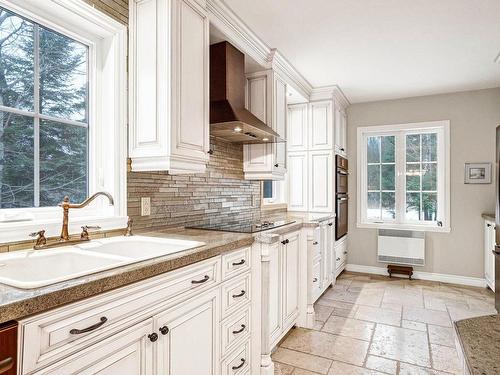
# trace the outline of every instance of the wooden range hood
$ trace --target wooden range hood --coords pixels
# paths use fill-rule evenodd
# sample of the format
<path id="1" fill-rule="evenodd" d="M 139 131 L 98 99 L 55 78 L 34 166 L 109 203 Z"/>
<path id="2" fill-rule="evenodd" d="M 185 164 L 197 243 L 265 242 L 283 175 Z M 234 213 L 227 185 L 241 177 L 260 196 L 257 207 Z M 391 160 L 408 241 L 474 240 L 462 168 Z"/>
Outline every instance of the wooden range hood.
<path id="1" fill-rule="evenodd" d="M 210 134 L 216 137 L 224 139 L 233 143 L 251 144 L 284 142 L 280 135 L 245 108 L 245 87 L 244 54 L 227 42 L 221 42 L 210 46 Z"/>

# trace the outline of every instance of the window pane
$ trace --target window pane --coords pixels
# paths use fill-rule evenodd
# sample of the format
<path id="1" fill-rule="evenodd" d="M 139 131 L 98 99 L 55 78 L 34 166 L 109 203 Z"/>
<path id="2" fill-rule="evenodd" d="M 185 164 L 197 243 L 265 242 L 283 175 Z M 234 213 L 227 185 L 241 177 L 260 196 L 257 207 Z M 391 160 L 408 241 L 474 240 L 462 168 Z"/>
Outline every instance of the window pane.
<path id="1" fill-rule="evenodd" d="M 382 214 L 382 218 L 385 219 L 389 219 L 391 220 L 395 219 L 395 193 L 383 192 L 381 194 Z"/>
<path id="2" fill-rule="evenodd" d="M 377 193 L 370 193 L 369 191 L 368 195 L 367 204 L 367 218 L 370 219 L 380 219 L 380 193 L 376 192 Z"/>
<path id="3" fill-rule="evenodd" d="M 87 143 L 88 129 L 84 127 L 62 124 L 50 121 L 42 120 L 40 126 L 40 206 L 54 206 L 61 202 L 62 198 L 66 195 L 70 197 L 70 201 L 75 202 L 81 202 L 87 197 L 87 175 L 88 165 L 87 154 L 88 156 Z"/>
<path id="4" fill-rule="evenodd" d="M 406 219 L 409 220 L 416 221 L 420 220 L 420 193 L 407 193 L 406 196 Z"/>
<path id="5" fill-rule="evenodd" d="M 40 91 L 41 105 L 40 112 L 44 114 L 82 122 L 86 122 L 87 92 L 87 47 L 67 37 L 44 28 L 40 26 Z"/>
<path id="6" fill-rule="evenodd" d="M 437 194 L 435 193 L 422 193 L 422 204 L 423 218 L 421 219 L 428 221 L 436 221 L 437 219 Z"/>
<path id="7" fill-rule="evenodd" d="M 381 189 L 384 190 L 395 190 L 395 165 L 393 164 L 388 164 L 386 165 L 381 165 L 382 170 L 381 185 Z"/>
<path id="8" fill-rule="evenodd" d="M 420 160 L 420 135 L 407 135 L 406 138 L 406 161 L 409 162 L 419 162 Z"/>
<path id="9" fill-rule="evenodd" d="M 406 190 L 409 191 L 420 191 L 420 165 L 419 163 L 417 164 L 407 164 L 406 167 Z"/>
<path id="10" fill-rule="evenodd" d="M 368 137 L 367 142 L 367 162 L 370 163 L 379 163 L 380 161 L 380 137 Z"/>
<path id="11" fill-rule="evenodd" d="M 422 161 L 437 161 L 437 134 L 433 133 L 429 134 L 423 134 L 422 137 Z"/>
<path id="12" fill-rule="evenodd" d="M 264 199 L 273 198 L 273 181 L 271 180 L 266 180 L 264 181 L 263 182 L 263 197 Z"/>
<path id="13" fill-rule="evenodd" d="M 0 208 L 12 208 L 33 207 L 34 203 L 34 142 L 33 119 L 28 117 L 0 111 Z"/>
<path id="14" fill-rule="evenodd" d="M 0 7 L 0 104 L 9 107 L 30 111 L 34 111 L 34 43 L 33 24 L 18 16 Z"/>
<path id="15" fill-rule="evenodd" d="M 422 190 L 427 191 L 436 191 L 437 189 L 437 166 L 434 162 L 433 164 L 423 163 L 422 166 Z"/>
<path id="16" fill-rule="evenodd" d="M 368 172 L 368 181 L 367 179 L 368 185 L 368 190 L 380 190 L 380 165 L 369 165 L 367 166 Z"/>
<path id="17" fill-rule="evenodd" d="M 393 136 L 383 136 L 385 137 L 381 137 L 381 156 L 382 162 L 387 163 L 395 162 L 395 137 Z"/>

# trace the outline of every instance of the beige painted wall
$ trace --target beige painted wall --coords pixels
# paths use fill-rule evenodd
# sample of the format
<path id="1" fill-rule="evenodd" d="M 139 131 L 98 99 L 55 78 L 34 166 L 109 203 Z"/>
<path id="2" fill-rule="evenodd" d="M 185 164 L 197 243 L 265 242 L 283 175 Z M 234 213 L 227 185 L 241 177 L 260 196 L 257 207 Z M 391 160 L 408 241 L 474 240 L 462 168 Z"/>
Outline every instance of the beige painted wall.
<path id="1" fill-rule="evenodd" d="M 361 229 L 356 227 L 356 217 L 357 213 L 356 200 L 357 127 L 364 126 L 396 124 L 437 120 L 450 120 L 451 154 L 451 233 L 427 233 L 426 254 L 426 265 L 415 269 L 421 271 L 483 278 L 483 221 L 480 215 L 484 212 L 495 212 L 495 184 L 479 185 L 465 185 L 464 181 L 464 162 L 495 162 L 495 127 L 500 124 L 500 88 L 484 90 L 356 104 L 352 105 L 348 108 L 348 145 L 350 174 L 349 181 L 350 190 L 349 253 L 348 263 L 360 265 L 384 267 L 387 265 L 376 261 L 377 245 L 377 231 L 373 229 Z"/>

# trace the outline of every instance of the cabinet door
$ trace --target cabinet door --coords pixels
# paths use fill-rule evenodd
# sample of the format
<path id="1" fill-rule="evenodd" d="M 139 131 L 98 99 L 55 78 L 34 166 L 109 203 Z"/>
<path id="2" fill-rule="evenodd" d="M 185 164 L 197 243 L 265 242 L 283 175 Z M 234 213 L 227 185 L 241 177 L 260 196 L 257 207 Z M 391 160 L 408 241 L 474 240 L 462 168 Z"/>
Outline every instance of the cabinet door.
<path id="1" fill-rule="evenodd" d="M 287 115 L 287 106 L 286 102 L 287 94 L 287 86 L 285 82 L 274 73 L 273 86 L 274 84 L 273 95 L 273 128 L 282 138 L 287 139 L 286 129 Z M 274 146 L 276 168 L 286 169 L 286 155 L 287 143 L 283 142 L 272 145 Z"/>
<path id="2" fill-rule="evenodd" d="M 300 232 L 294 232 L 289 234 L 283 235 L 283 238 L 287 240 L 285 245 L 283 245 L 283 259 L 284 263 L 283 272 L 283 297 L 284 327 L 288 326 L 297 316 L 298 312 L 299 284 L 299 259 L 300 237 Z"/>
<path id="3" fill-rule="evenodd" d="M 488 285 L 492 290 L 494 289 L 495 271 L 495 263 L 494 255 L 492 251 L 495 245 L 495 223 L 489 221 L 485 221 L 485 225 L 484 252 L 484 258 L 485 278 Z"/>
<path id="4" fill-rule="evenodd" d="M 246 94 L 246 108 L 259 119 L 272 127 L 272 108 L 269 86 L 271 78 L 270 73 L 266 71 L 253 74 L 247 77 Z M 253 144 L 243 146 L 245 179 L 275 179 L 274 172 L 277 168 L 275 145 L 271 144 Z"/>
<path id="5" fill-rule="evenodd" d="M 333 212 L 333 186 L 334 180 L 333 151 L 311 151 L 309 154 L 309 211 L 314 212 Z"/>
<path id="6" fill-rule="evenodd" d="M 209 24 L 207 12 L 195 0 L 173 0 L 172 5 L 172 85 L 172 127 L 171 146 L 173 159 L 177 156 L 183 159 L 195 159 L 208 160 L 209 139 Z"/>
<path id="7" fill-rule="evenodd" d="M 307 133 L 308 133 L 307 120 L 308 108 L 307 104 L 299 104 L 295 105 L 289 105 L 288 108 L 287 135 L 287 147 L 289 152 L 298 151 L 306 151 L 308 146 Z"/>
<path id="8" fill-rule="evenodd" d="M 217 289 L 191 299 L 154 317 L 156 332 L 159 336 L 158 343 L 158 373 L 167 375 L 184 375 L 188 374 L 207 375 L 219 375 L 219 323 L 220 318 L 219 305 L 219 294 L 221 290 Z"/>
<path id="9" fill-rule="evenodd" d="M 269 318 L 269 341 L 272 345 L 279 337 L 282 330 L 282 301 L 283 297 L 282 284 L 282 275 L 283 253 L 280 242 L 270 245 L 269 254 L 269 271 L 268 282 L 269 304 L 267 313 Z"/>
<path id="10" fill-rule="evenodd" d="M 153 333 L 153 328 L 152 319 L 148 319 L 130 328 L 124 330 L 90 347 L 85 349 L 70 357 L 44 369 L 37 372 L 37 374 L 77 374 L 92 375 L 96 374 L 103 375 L 148 375 L 153 374 L 153 344 L 147 336 Z"/>
<path id="11" fill-rule="evenodd" d="M 327 259 L 328 267 L 327 265 L 328 283 L 330 284 L 334 282 L 335 278 L 335 231 L 334 220 L 330 220 L 327 224 L 327 233 L 326 237 L 327 239 L 326 249 L 327 255 Z"/>
<path id="12" fill-rule="evenodd" d="M 340 152 L 345 156 L 347 156 L 347 116 L 345 111 L 341 109 L 341 133 Z"/>
<path id="13" fill-rule="evenodd" d="M 333 150 L 333 130 L 334 132 L 333 123 L 333 101 L 322 101 L 320 102 L 313 102 L 309 104 L 310 125 L 309 146 L 309 150 Z"/>
<path id="14" fill-rule="evenodd" d="M 308 175 L 307 168 L 308 170 L 307 152 L 290 152 L 288 155 L 288 171 L 287 175 L 288 187 L 288 206 L 290 211 L 308 211 Z"/>

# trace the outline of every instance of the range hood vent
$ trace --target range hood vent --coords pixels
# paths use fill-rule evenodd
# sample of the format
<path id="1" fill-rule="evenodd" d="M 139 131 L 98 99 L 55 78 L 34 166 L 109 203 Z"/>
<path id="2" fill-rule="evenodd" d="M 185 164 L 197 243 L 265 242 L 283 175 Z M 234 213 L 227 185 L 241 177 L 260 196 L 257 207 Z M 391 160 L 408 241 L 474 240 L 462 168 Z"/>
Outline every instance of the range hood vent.
<path id="1" fill-rule="evenodd" d="M 233 143 L 251 144 L 260 143 L 269 143 L 286 142 L 277 133 L 245 108 L 245 86 L 244 55 L 228 42 L 221 42 L 210 46 L 210 134 L 216 137 L 224 139 Z"/>

